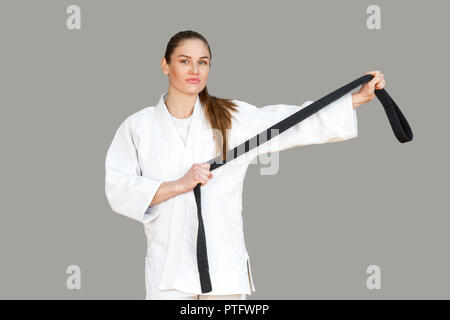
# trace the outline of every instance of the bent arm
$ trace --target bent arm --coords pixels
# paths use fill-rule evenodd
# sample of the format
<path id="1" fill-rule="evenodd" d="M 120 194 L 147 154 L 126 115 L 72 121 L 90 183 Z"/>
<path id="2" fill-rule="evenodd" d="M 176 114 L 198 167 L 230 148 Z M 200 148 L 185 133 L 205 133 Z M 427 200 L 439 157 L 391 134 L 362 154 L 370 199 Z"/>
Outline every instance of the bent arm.
<path id="1" fill-rule="evenodd" d="M 108 202 L 113 211 L 143 223 L 150 222 L 154 217 L 145 214 L 146 211 L 163 182 L 159 180 L 142 176 L 141 171 L 137 157 L 137 151 L 133 141 L 132 131 L 129 119 L 128 117 L 119 127 L 107 152 L 105 163 L 105 191 Z"/>

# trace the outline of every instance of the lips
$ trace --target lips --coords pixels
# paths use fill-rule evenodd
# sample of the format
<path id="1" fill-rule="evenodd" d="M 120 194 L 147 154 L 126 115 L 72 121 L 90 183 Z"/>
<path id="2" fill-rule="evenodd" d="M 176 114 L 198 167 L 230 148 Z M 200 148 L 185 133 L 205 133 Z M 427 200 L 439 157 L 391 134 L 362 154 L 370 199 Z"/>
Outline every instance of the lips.
<path id="1" fill-rule="evenodd" d="M 187 82 L 192 83 L 199 83 L 200 81 L 200 79 L 198 78 L 189 78 L 191 79 L 186 79 Z"/>

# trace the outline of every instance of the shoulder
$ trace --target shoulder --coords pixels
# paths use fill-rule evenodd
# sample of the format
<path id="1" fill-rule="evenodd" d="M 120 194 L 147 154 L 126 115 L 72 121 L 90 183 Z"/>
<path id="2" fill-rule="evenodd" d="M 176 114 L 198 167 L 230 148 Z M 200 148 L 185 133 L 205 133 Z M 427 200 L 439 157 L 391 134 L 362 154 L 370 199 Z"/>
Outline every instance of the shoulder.
<path id="1" fill-rule="evenodd" d="M 122 131 L 134 133 L 139 132 L 141 128 L 149 127 L 153 121 L 155 112 L 155 106 L 148 106 L 144 107 L 128 116 L 123 120 L 121 122 L 118 128 L 118 131 Z"/>
<path id="2" fill-rule="evenodd" d="M 246 101 L 238 100 L 239 99 L 234 99 L 231 101 L 237 105 L 236 111 L 232 111 L 233 120 L 232 127 L 234 132 L 238 132 L 240 136 L 244 136 L 248 138 L 251 136 L 256 134 L 260 126 L 259 121 L 260 117 L 258 113 L 258 107 Z M 245 132 L 248 132 L 248 136 L 245 135 Z"/>
<path id="3" fill-rule="evenodd" d="M 244 117 L 252 116 L 257 111 L 257 107 L 251 104 L 251 103 L 236 99 L 232 99 L 232 102 L 236 104 L 238 106 L 234 112 L 233 110 L 233 115 L 237 117 L 237 118 Z"/>
<path id="4" fill-rule="evenodd" d="M 130 124 L 136 124 L 136 125 L 142 122 L 142 121 L 146 121 L 150 120 L 154 118 L 155 110 L 155 106 L 147 106 L 134 113 L 129 116 L 126 120 L 130 122 Z"/>
<path id="5" fill-rule="evenodd" d="M 155 116 L 155 106 L 146 106 L 135 112 L 130 115 L 122 121 L 121 125 L 129 130 L 133 130 L 135 131 L 139 130 L 140 127 L 144 127 L 149 125 L 154 120 Z"/>
<path id="6" fill-rule="evenodd" d="M 254 108 L 256 107 L 248 102 L 246 102 L 241 100 L 235 99 L 230 100 L 239 106 L 238 107 L 242 109 Z"/>

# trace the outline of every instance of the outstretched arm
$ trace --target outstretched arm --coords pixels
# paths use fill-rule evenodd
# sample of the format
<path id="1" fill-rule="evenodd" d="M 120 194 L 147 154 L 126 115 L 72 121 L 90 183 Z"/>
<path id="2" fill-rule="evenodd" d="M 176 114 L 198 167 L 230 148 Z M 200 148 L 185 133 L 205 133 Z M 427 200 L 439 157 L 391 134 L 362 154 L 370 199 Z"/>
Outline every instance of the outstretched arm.
<path id="1" fill-rule="evenodd" d="M 365 74 L 373 74 L 374 78 L 369 82 L 364 84 L 358 92 L 354 93 L 348 93 L 291 128 L 258 147 L 258 154 L 281 151 L 298 146 L 343 141 L 357 137 L 358 131 L 356 109 L 365 103 L 370 101 L 375 97 L 374 93 L 375 89 L 382 89 L 385 85 L 384 75 L 378 71 L 372 71 Z M 244 103 L 257 115 L 253 118 L 256 119 L 256 131 L 259 133 L 292 114 L 304 108 L 314 101 L 307 101 L 301 106 L 288 105 L 284 104 L 272 105 L 260 108 Z"/>
<path id="2" fill-rule="evenodd" d="M 260 145 L 257 149 L 257 154 L 261 154 L 286 150 L 297 146 L 301 146 L 348 140 L 357 136 L 358 132 L 356 111 L 353 105 L 352 93 L 347 94 L 335 101 L 268 141 Z M 300 106 L 283 104 L 265 106 L 260 108 L 250 105 L 247 106 L 251 110 L 254 127 L 257 135 L 275 124 L 313 103 L 313 101 L 307 101 Z"/>

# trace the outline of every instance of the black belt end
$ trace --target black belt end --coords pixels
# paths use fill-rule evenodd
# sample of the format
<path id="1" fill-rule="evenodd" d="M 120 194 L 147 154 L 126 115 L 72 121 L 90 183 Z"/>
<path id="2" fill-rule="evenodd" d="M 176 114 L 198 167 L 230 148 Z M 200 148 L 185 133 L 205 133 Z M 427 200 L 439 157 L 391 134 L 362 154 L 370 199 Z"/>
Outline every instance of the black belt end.
<path id="1" fill-rule="evenodd" d="M 207 270 L 205 271 L 200 271 L 199 273 L 200 277 L 200 281 L 202 293 L 212 292 L 212 288 L 209 271 Z"/>

